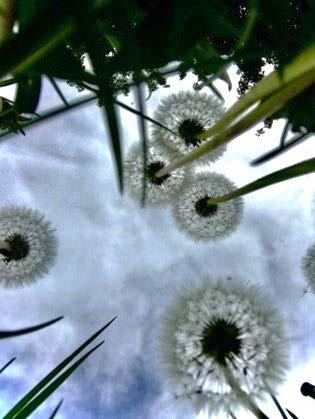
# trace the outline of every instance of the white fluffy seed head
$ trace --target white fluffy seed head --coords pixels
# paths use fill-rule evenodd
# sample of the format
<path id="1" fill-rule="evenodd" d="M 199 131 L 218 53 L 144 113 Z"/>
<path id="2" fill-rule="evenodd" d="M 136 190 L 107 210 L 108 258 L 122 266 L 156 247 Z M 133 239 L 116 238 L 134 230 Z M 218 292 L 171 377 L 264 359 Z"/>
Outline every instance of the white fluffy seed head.
<path id="1" fill-rule="evenodd" d="M 152 137 L 157 143 L 161 149 L 174 151 L 179 155 L 184 155 L 198 148 L 201 142 L 195 144 L 185 141 L 181 128 L 185 125 L 185 121 L 192 121 L 196 122 L 199 129 L 195 130 L 195 135 L 210 128 L 216 122 L 221 118 L 224 113 L 224 108 L 220 101 L 215 97 L 199 92 L 182 91 L 177 94 L 172 94 L 164 98 L 154 114 L 154 119 L 171 130 L 178 135 L 176 135 L 156 125 L 152 126 Z M 226 149 L 226 145 L 222 145 L 192 162 L 193 165 L 208 164 L 217 160 L 221 157 Z"/>
<path id="2" fill-rule="evenodd" d="M 305 255 L 302 260 L 302 267 L 304 275 L 311 290 L 311 291 L 315 293 L 315 243 L 309 247 Z"/>
<path id="3" fill-rule="evenodd" d="M 186 168 L 180 168 L 165 176 L 157 179 L 156 181 L 146 175 L 146 193 L 145 206 L 152 207 L 160 207 L 168 205 L 181 187 L 188 172 Z M 144 176 L 143 165 L 143 149 L 141 143 L 134 143 L 129 150 L 124 164 L 126 191 L 130 198 L 139 205 L 141 204 L 143 189 L 143 180 Z M 175 157 L 173 152 L 166 152 L 157 148 L 154 143 L 149 142 L 147 156 L 147 171 L 151 168 L 164 167 Z"/>
<path id="4" fill-rule="evenodd" d="M 5 207 L 0 209 L 0 241 L 7 241 L 13 237 L 20 236 L 28 248 L 27 254 L 19 259 L 11 259 L 0 252 L 0 284 L 7 288 L 14 288 L 21 287 L 35 283 L 38 279 L 48 272 L 49 267 L 51 266 L 55 259 L 57 251 L 57 240 L 55 236 L 55 230 L 51 228 L 50 222 L 44 220 L 44 216 L 37 211 L 23 207 Z"/>
<path id="5" fill-rule="evenodd" d="M 224 175 L 212 172 L 213 173 L 199 173 L 190 178 L 189 182 L 185 182 L 179 194 L 174 197 L 173 204 L 173 215 L 180 230 L 196 241 L 200 241 L 217 240 L 229 236 L 236 228 L 241 220 L 243 209 L 243 200 L 241 197 L 225 202 L 219 203 L 215 212 L 206 216 L 202 216 L 196 211 L 196 203 L 205 197 L 213 198 L 224 195 L 236 189 L 235 185 L 228 179 Z"/>
<path id="6" fill-rule="evenodd" d="M 182 291 L 174 300 L 173 304 L 165 314 L 161 324 L 159 351 L 160 362 L 168 390 L 176 398 L 189 401 L 195 412 L 206 411 L 208 415 L 217 414 L 221 409 L 234 410 L 240 404 L 237 398 L 226 381 L 221 368 L 216 360 L 204 352 L 202 341 L 207 326 L 218 319 L 234 325 L 239 330 L 240 348 L 239 352 L 226 361 L 226 365 L 230 370 L 241 387 L 250 397 L 259 399 L 266 390 L 265 382 L 275 391 L 275 386 L 283 380 L 285 371 L 288 366 L 287 340 L 284 333 L 282 324 L 277 314 L 267 301 L 260 288 L 234 279 L 212 280 L 206 277 L 201 284 L 191 285 Z"/>

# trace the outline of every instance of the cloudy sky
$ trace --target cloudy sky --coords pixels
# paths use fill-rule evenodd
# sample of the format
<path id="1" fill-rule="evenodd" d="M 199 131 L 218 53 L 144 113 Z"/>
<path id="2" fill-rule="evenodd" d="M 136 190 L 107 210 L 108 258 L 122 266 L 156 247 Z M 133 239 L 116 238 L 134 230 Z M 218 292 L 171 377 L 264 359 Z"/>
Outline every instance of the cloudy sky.
<path id="1" fill-rule="evenodd" d="M 125 196 L 119 196 L 108 141 L 100 109 L 93 103 L 27 129 L 27 136 L 13 135 L 0 140 L 0 193 L 2 206 L 19 205 L 40 210 L 57 230 L 59 244 L 57 261 L 47 276 L 31 287 L 14 290 L 0 289 L 1 330 L 22 328 L 63 315 L 64 319 L 53 326 L 33 334 L 1 341 L 0 366 L 14 356 L 18 358 L 0 377 L 0 418 L 4 415 L 32 386 L 100 327 L 118 314 L 116 321 L 104 332 L 105 344 L 92 355 L 32 417 L 47 418 L 60 399 L 65 399 L 57 418 L 164 419 L 196 418 L 180 408 L 164 389 L 156 366 L 156 350 L 159 320 L 174 295 L 187 281 L 196 282 L 205 276 L 243 278 L 261 285 L 281 314 L 289 337 L 291 364 L 286 381 L 279 389 L 279 400 L 302 419 L 313 419 L 314 401 L 301 395 L 299 389 L 303 381 L 314 382 L 315 360 L 315 313 L 314 309 L 315 295 L 303 293 L 306 286 L 300 266 L 301 259 L 314 240 L 314 219 L 311 212 L 312 197 L 314 193 L 314 175 L 303 176 L 245 196 L 244 214 L 241 224 L 230 238 L 213 243 L 196 244 L 176 229 L 169 209 L 140 209 Z M 208 169 L 227 175 L 239 187 L 270 172 L 314 156 L 314 138 L 310 139 L 283 155 L 263 165 L 253 168 L 248 162 L 277 145 L 284 122 L 280 121 L 262 137 L 255 136 L 255 129 L 234 140 L 223 157 Z M 169 78 L 170 88 L 156 91 L 147 102 L 147 113 L 152 116 L 162 97 L 177 91 L 190 89 L 195 78 L 191 76 L 182 81 L 175 77 Z M 124 139 L 124 153 L 131 143 L 138 140 L 137 120 L 133 114 L 120 110 L 121 128 Z M 41 99 L 41 110 L 61 103 L 49 83 L 45 82 Z M 216 82 L 224 97 L 228 108 L 236 99 L 236 82 L 231 93 L 223 82 Z M 263 408 L 273 419 L 278 414 L 267 399 Z M 69 99 L 77 96 L 76 90 L 64 84 L 64 91 Z M 133 94 L 119 99 L 135 107 Z M 13 97 L 11 89 L 1 89 L 1 96 Z M 237 79 L 235 69 L 231 69 L 231 78 Z M 252 417 L 243 413 L 242 418 Z"/>

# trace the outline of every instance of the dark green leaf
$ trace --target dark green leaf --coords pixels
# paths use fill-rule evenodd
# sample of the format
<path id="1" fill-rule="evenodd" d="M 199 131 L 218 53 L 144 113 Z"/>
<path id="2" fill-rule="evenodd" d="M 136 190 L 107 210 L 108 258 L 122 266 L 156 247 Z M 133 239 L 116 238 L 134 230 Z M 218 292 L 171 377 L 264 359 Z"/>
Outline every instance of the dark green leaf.
<path id="1" fill-rule="evenodd" d="M 68 378 L 94 351 L 104 343 L 104 340 L 89 351 L 57 378 L 45 389 L 35 398 L 31 401 L 21 410 L 15 415 L 14 414 L 14 419 L 24 419 L 28 417 L 32 413 Z M 9 412 L 4 418 L 12 417 Z"/>
<path id="2" fill-rule="evenodd" d="M 19 113 L 34 113 L 37 107 L 40 95 L 41 87 L 41 76 L 34 76 L 32 77 L 26 77 L 20 80 L 18 84 L 17 92 L 14 104 L 15 110 Z"/>
<path id="3" fill-rule="evenodd" d="M 114 317 L 114 318 L 89 338 L 78 348 L 69 356 L 66 358 L 46 376 L 31 390 L 11 409 L 3 419 L 11 419 L 33 399 L 43 388 L 47 386 L 49 382 L 53 380 L 66 366 L 94 340 L 115 320 L 117 316 Z"/>
<path id="4" fill-rule="evenodd" d="M 9 361 L 2 367 L 0 369 L 0 374 L 12 363 L 16 360 L 16 357 L 13 358 Z"/>
<path id="5" fill-rule="evenodd" d="M 17 330 L 9 331 L 0 331 L 0 339 L 8 338 L 17 336 L 34 332 L 41 329 L 49 326 L 53 324 L 62 319 L 63 319 L 63 316 L 57 318 L 47 322 L 34 326 L 27 328 Z"/>

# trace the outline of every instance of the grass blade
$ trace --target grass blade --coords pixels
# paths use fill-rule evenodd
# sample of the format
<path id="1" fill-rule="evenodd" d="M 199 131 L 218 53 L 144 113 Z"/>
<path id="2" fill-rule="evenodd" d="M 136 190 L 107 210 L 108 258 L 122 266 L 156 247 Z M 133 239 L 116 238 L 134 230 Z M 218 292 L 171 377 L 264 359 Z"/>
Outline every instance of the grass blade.
<path id="1" fill-rule="evenodd" d="M 2 367 L 0 369 L 0 374 L 12 363 L 16 360 L 16 357 L 13 358 L 9 361 Z"/>
<path id="2" fill-rule="evenodd" d="M 66 107 L 70 106 L 69 105 L 66 99 L 58 85 L 54 79 L 54 78 L 49 76 L 48 78 L 58 95 L 63 102 Z"/>
<path id="3" fill-rule="evenodd" d="M 291 179 L 292 178 L 311 173 L 315 171 L 315 158 L 312 158 L 293 165 L 277 171 L 263 177 L 259 179 L 229 193 L 223 196 L 215 198 L 210 199 L 207 201 L 209 205 L 227 201 L 234 198 L 239 197 L 274 184 Z"/>
<path id="4" fill-rule="evenodd" d="M 299 419 L 293 412 L 286 408 L 286 409 L 290 416 L 294 419 Z"/>
<path id="5" fill-rule="evenodd" d="M 63 400 L 62 398 L 50 416 L 49 419 L 53 419 L 56 415 L 60 408 L 63 402 Z"/>
<path id="6" fill-rule="evenodd" d="M 103 341 L 97 345 L 89 351 L 70 367 L 61 375 L 57 378 L 45 389 L 35 398 L 14 416 L 14 419 L 25 419 L 36 409 L 67 379 L 86 359 L 99 347 L 105 342 Z M 9 412 L 4 418 L 11 417 Z"/>
<path id="7" fill-rule="evenodd" d="M 57 318 L 47 322 L 34 326 L 27 328 L 10 331 L 0 331 L 0 339 L 9 338 L 25 334 L 31 333 L 51 325 L 64 318 L 61 316 Z"/>
<path id="8" fill-rule="evenodd" d="M 280 413 L 283 419 L 288 419 L 287 415 L 285 413 L 276 397 L 275 398 L 274 394 L 269 391 L 269 393 L 272 399 Z"/>
<path id="9" fill-rule="evenodd" d="M 33 398 L 51 381 L 82 351 L 103 332 L 117 317 L 116 315 L 114 318 L 89 338 L 78 348 L 69 356 L 66 358 L 56 367 L 47 375 L 14 406 L 12 410 L 2 419 L 7 419 L 11 418 L 27 405 L 30 401 Z"/>
<path id="10" fill-rule="evenodd" d="M 255 166 L 263 163 L 273 158 L 282 153 L 283 153 L 292 147 L 305 140 L 311 133 L 312 132 L 307 132 L 299 135 L 288 141 L 281 147 L 281 146 L 261 156 L 254 160 L 250 163 L 251 166 Z"/>
<path id="11" fill-rule="evenodd" d="M 59 106 L 51 109 L 46 112 L 27 121 L 22 124 L 22 128 L 35 124 L 60 114 L 97 99 L 97 98 L 94 94 L 92 95 L 86 95 L 83 99 L 79 99 L 74 101 L 69 104 L 69 106 Z M 5 131 L 1 133 L 0 134 L 0 138 L 9 135 L 10 133 L 9 131 Z"/>

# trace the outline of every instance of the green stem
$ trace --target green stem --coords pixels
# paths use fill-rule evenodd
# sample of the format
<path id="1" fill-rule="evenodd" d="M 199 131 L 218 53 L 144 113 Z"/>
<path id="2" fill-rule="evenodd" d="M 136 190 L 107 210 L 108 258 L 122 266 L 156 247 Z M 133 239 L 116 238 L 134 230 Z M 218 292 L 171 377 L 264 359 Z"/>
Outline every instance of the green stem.
<path id="1" fill-rule="evenodd" d="M 276 70 L 261 80 L 255 85 L 232 106 L 218 122 L 209 129 L 197 136 L 198 139 L 202 140 L 218 134 L 225 128 L 230 125 L 244 113 L 249 107 L 273 94 L 279 89 L 283 88 L 297 78 L 303 79 L 310 71 L 314 73 L 315 67 L 315 45 L 312 45 L 307 48 L 290 63 L 285 66 L 282 71 Z"/>
<path id="2" fill-rule="evenodd" d="M 240 402 L 259 419 L 268 419 L 268 418 L 259 408 L 253 400 L 249 397 L 247 393 L 243 391 L 236 380 L 228 367 L 221 365 L 221 368 L 225 378 L 228 384 L 237 397 Z"/>
<path id="3" fill-rule="evenodd" d="M 238 189 L 220 197 L 209 199 L 207 202 L 208 205 L 213 205 L 233 199 L 247 194 L 271 185 L 296 177 L 310 173 L 315 172 L 315 157 L 301 162 L 296 164 L 277 171 L 267 175 Z"/>
<path id="4" fill-rule="evenodd" d="M 3 250 L 11 251 L 12 250 L 11 246 L 7 241 L 3 240 L 1 240 L 0 243 L 0 251 Z"/>
<path id="5" fill-rule="evenodd" d="M 261 102 L 255 109 L 233 125 L 227 128 L 217 135 L 210 141 L 201 146 L 196 150 L 172 162 L 160 170 L 156 175 L 157 177 L 161 177 L 209 152 L 223 144 L 227 143 L 242 134 L 262 120 L 271 115 L 279 109 L 286 103 L 295 96 L 300 93 L 315 82 L 315 60 L 313 59 L 313 68 L 310 69 L 300 77 L 295 78 L 289 83 L 283 84 L 275 91 Z M 221 125 L 221 121 L 225 119 L 225 116 L 217 123 Z M 211 129 L 202 134 L 203 135 L 211 130 Z M 253 89 L 258 86 L 259 82 Z M 277 73 L 276 77 L 280 77 Z"/>

